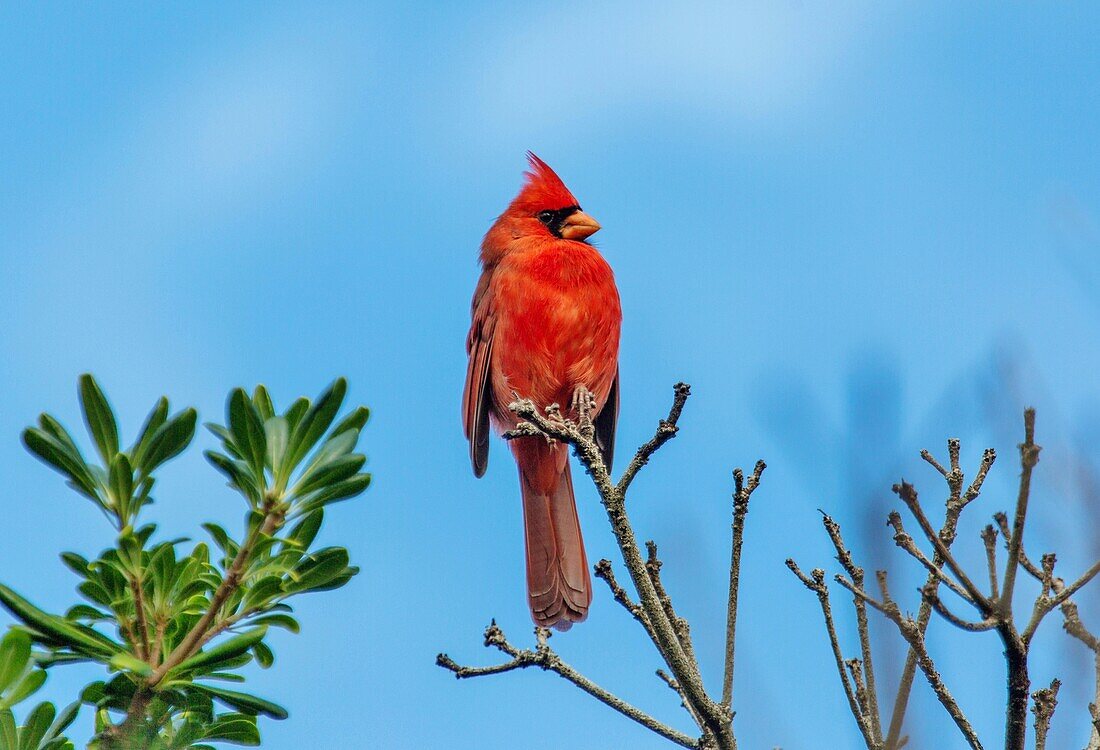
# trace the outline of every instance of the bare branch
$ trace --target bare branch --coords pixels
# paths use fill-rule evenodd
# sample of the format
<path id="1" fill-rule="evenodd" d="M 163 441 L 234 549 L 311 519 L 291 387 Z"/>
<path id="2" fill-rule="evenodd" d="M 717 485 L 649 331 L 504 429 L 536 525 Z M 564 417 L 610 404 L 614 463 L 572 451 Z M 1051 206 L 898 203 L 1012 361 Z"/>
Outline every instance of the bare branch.
<path id="1" fill-rule="evenodd" d="M 985 450 L 975 477 L 971 484 L 961 498 L 962 505 L 964 506 L 977 498 L 980 492 L 988 473 L 996 459 L 996 453 L 994 449 L 990 448 Z"/>
<path id="2" fill-rule="evenodd" d="M 446 654 L 439 654 L 436 660 L 438 665 L 452 672 L 460 679 L 490 675 L 535 666 L 557 674 L 606 705 L 650 730 L 683 747 L 690 748 L 700 747 L 698 741 L 658 721 L 644 712 L 595 684 L 561 659 L 548 643 L 551 632 L 544 628 L 535 628 L 536 648 L 520 650 L 511 644 L 494 621 L 485 631 L 485 646 L 496 648 L 512 658 L 506 663 L 485 667 L 470 667 L 460 666 Z"/>
<path id="3" fill-rule="evenodd" d="M 1011 537 L 1008 540 L 1008 558 L 999 606 L 1007 613 L 1011 613 L 1015 582 L 1020 559 L 1029 500 L 1032 472 L 1039 459 L 1040 447 L 1034 443 L 1035 409 L 1027 409 L 1024 414 L 1025 434 L 1025 441 L 1019 445 L 1022 468 Z"/>
<path id="4" fill-rule="evenodd" d="M 657 676 L 669 686 L 679 697 L 681 701 L 681 706 L 690 714 L 697 725 L 702 726 L 704 725 L 703 719 L 697 714 L 695 710 L 687 699 L 681 686 L 673 677 L 660 668 L 655 671 Z"/>
<path id="5" fill-rule="evenodd" d="M 934 610 L 950 623 L 961 629 L 971 632 L 980 632 L 989 630 L 997 626 L 997 621 L 991 617 L 979 622 L 967 621 L 953 614 L 946 606 L 938 596 L 938 589 L 933 586 L 927 585 L 921 589 L 921 596 L 931 604 Z"/>
<path id="6" fill-rule="evenodd" d="M 949 477 L 949 471 L 943 467 L 927 449 L 922 449 L 920 452 L 920 457 L 932 466 L 946 479 Z"/>
<path id="7" fill-rule="evenodd" d="M 971 594 L 964 589 L 945 573 L 940 565 L 929 559 L 916 545 L 912 537 L 905 531 L 901 517 L 895 510 L 888 515 L 888 523 L 895 531 L 894 537 L 895 544 L 916 559 L 933 576 L 961 598 L 971 604 L 977 606 L 977 603 Z"/>
<path id="8" fill-rule="evenodd" d="M 1097 750 L 1100 746 L 1100 703 L 1094 702 L 1089 704 L 1089 710 L 1092 723 L 1092 735 L 1086 750 Z M 1097 695 L 1100 696 L 1100 677 L 1098 677 Z M 1097 672 L 1100 676 L 1100 662 L 1098 661 Z"/>
<path id="9" fill-rule="evenodd" d="M 870 705 L 867 686 L 864 680 L 863 670 L 863 666 L 860 659 L 856 658 L 850 658 L 845 663 L 851 676 L 855 689 L 856 700 L 861 712 L 865 716 L 870 717 Z"/>
<path id="10" fill-rule="evenodd" d="M 787 558 L 786 565 L 808 589 L 816 594 L 822 611 L 835 662 L 851 712 L 864 739 L 866 746 L 873 749 L 878 747 L 873 732 L 870 721 L 864 712 L 856 691 L 849 678 L 834 621 L 824 571 L 818 568 L 812 570 L 810 576 L 805 575 L 793 559 Z"/>
<path id="11" fill-rule="evenodd" d="M 698 746 L 735 750 L 736 744 L 732 730 L 732 710 L 708 697 L 693 651 L 686 620 L 677 616 L 661 583 L 655 547 L 651 549 L 649 564 L 642 556 L 629 518 L 625 511 L 626 491 L 637 473 L 657 450 L 676 434 L 678 421 L 690 392 L 687 384 L 679 383 L 675 388 L 673 404 L 666 419 L 662 420 L 655 435 L 640 448 L 616 485 L 611 478 L 599 447 L 595 441 L 591 414 L 595 401 L 585 389 L 579 387 L 574 394 L 573 406 L 578 418 L 576 422 L 562 416 L 560 407 L 551 404 L 542 414 L 532 401 L 518 397 L 509 407 L 521 421 L 503 436 L 507 439 L 541 437 L 570 444 L 588 472 L 599 493 L 624 563 L 639 597 L 635 605 L 624 592 L 616 598 L 634 615 L 639 610 L 648 624 L 647 632 L 657 647 L 693 716 L 697 719 L 702 733 Z"/>
<path id="12" fill-rule="evenodd" d="M 658 550 L 656 542 L 648 539 L 645 543 L 647 550 L 647 556 L 645 567 L 666 617 L 671 624 L 678 640 L 685 653 L 693 666 L 698 670 L 698 665 L 690 635 L 690 626 L 686 619 L 679 616 L 675 611 L 672 602 L 663 585 L 660 575 L 660 571 L 663 564 L 658 557 Z"/>
<path id="13" fill-rule="evenodd" d="M 688 397 L 690 396 L 690 385 L 681 382 L 674 385 L 674 400 L 671 408 L 668 417 L 660 422 L 654 437 L 640 447 L 623 473 L 616 487 L 619 494 L 625 497 L 626 492 L 635 477 L 642 467 L 646 465 L 653 454 L 678 432 L 677 423 Z"/>
<path id="14" fill-rule="evenodd" d="M 949 549 L 939 534 L 933 529 L 920 504 L 916 490 L 912 485 L 904 482 L 893 488 L 906 505 L 918 523 L 929 542 L 933 545 L 942 563 L 947 565 L 969 596 L 967 600 L 972 602 L 985 617 L 992 608 L 992 605 L 978 587 L 974 584 L 954 558 Z"/>
<path id="15" fill-rule="evenodd" d="M 735 640 L 741 559 L 744 528 L 751 496 L 759 485 L 762 473 L 767 466 L 762 460 L 758 460 L 746 484 L 741 468 L 736 468 L 733 473 L 735 484 L 732 529 L 731 557 L 728 596 L 726 646 L 723 679 L 722 704 L 727 707 L 732 706 L 732 695 L 735 653 Z"/>
<path id="16" fill-rule="evenodd" d="M 631 599 L 629 595 L 618 583 L 614 575 L 611 560 L 601 559 L 594 567 L 594 576 L 606 582 L 612 594 L 613 598 L 637 620 L 656 643 L 656 638 L 651 625 L 643 609 Z"/>
<path id="17" fill-rule="evenodd" d="M 856 595 L 853 602 L 857 618 L 857 631 L 859 638 L 862 657 L 861 661 L 867 690 L 868 700 L 865 712 L 870 718 L 872 735 L 876 743 L 882 743 L 882 730 L 873 663 L 873 658 L 870 640 L 870 633 L 866 610 L 866 603 Z M 844 542 L 840 527 L 828 514 L 823 514 L 822 522 L 837 552 L 837 559 L 849 574 L 857 587 L 863 588 L 865 575 L 863 568 L 856 565 Z"/>
<path id="18" fill-rule="evenodd" d="M 970 746 L 974 750 L 981 750 L 982 746 L 973 728 L 942 680 L 926 648 L 923 633 L 912 618 L 902 615 L 899 608 L 889 596 L 885 572 L 878 571 L 878 580 L 883 592 L 883 600 L 880 604 L 849 581 L 837 575 L 838 582 L 854 594 L 862 598 L 876 609 L 882 612 L 894 623 L 915 654 L 917 663 L 941 703 L 947 711 Z"/>
<path id="19" fill-rule="evenodd" d="M 1052 608 L 1060 605 L 1067 600 L 1097 576 L 1100 572 L 1100 561 L 1098 561 L 1079 578 L 1071 584 L 1067 585 L 1064 589 L 1051 599 L 1050 606 Z"/>
<path id="20" fill-rule="evenodd" d="M 1048 688 L 1039 689 L 1032 694 L 1034 704 L 1032 709 L 1035 719 L 1036 750 L 1045 750 L 1047 737 L 1051 721 L 1057 705 L 1057 695 L 1061 684 L 1058 679 L 1053 679 Z"/>
<path id="21" fill-rule="evenodd" d="M 996 450 L 988 449 L 984 452 L 978 472 L 966 492 L 960 496 L 955 493 L 962 485 L 961 475 L 958 482 L 947 481 L 951 492 L 947 501 L 944 521 L 938 536 L 945 547 L 949 548 L 956 538 L 959 519 L 964 508 L 979 495 L 986 477 L 996 458 Z M 899 682 L 885 744 L 886 750 L 901 750 L 901 732 L 917 667 L 917 652 L 910 647 Z M 916 621 L 916 627 L 921 634 L 925 633 L 933 610 L 930 600 L 922 599 Z M 921 455 L 947 480 L 950 473 L 931 457 L 929 451 L 922 451 Z M 957 462 L 959 448 L 957 439 L 949 439 L 948 444 L 949 456 Z M 939 568 L 944 564 L 937 547 L 933 557 L 934 564 Z M 937 574 L 929 573 L 925 586 L 935 585 L 939 578 Z"/>
<path id="22" fill-rule="evenodd" d="M 996 553 L 997 531 L 992 525 L 987 525 L 983 530 L 981 534 L 986 553 L 987 565 L 990 587 L 990 597 L 993 601 L 999 597 L 999 587 L 998 572 L 996 560 Z"/>
<path id="23" fill-rule="evenodd" d="M 1100 639 L 1087 628 L 1081 619 L 1077 605 L 1072 598 L 1065 598 L 1058 605 L 1063 616 L 1063 628 L 1069 635 L 1082 643 L 1094 653 L 1094 702 L 1089 704 L 1094 727 L 1086 750 L 1100 750 L 1100 715 L 1096 711 L 1096 706 L 1100 704 Z M 1019 547 L 1019 565 L 1030 575 L 1055 594 L 1060 596 L 1067 587 L 1062 579 L 1053 575 L 1054 560 L 1052 556 L 1046 556 L 1042 566 L 1036 566 L 1027 555 L 1025 547 L 1022 543 Z M 1006 541 L 1006 547 L 1011 536 L 1006 514 L 997 512 L 994 517 Z M 1032 627 L 1029 638 L 1034 634 Z M 1048 585 L 1043 579 L 1049 579 Z"/>

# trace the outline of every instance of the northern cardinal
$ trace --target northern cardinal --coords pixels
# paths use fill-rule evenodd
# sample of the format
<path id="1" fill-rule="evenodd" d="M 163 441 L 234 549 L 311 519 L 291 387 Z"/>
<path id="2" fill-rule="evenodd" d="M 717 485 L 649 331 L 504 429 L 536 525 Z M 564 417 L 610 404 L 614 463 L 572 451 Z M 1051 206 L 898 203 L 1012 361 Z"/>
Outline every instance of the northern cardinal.
<path id="1" fill-rule="evenodd" d="M 558 403 L 563 416 L 577 419 L 573 397 L 582 386 L 595 396 L 594 432 L 608 468 L 611 464 L 619 402 L 618 371 L 621 308 L 612 270 L 600 253 L 585 241 L 601 227 L 588 215 L 554 171 L 533 153 L 527 152 L 530 167 L 522 190 L 486 233 L 479 254 L 483 270 L 472 299 L 472 322 L 467 339 L 469 362 L 463 397 L 463 422 L 475 475 L 481 477 L 487 466 L 490 422 L 499 432 L 515 427 L 519 419 L 507 407 L 518 397 L 532 400 L 539 409 Z M 518 467 L 523 503 L 528 601 L 535 624 L 565 630 L 586 618 L 592 596 L 591 581 L 575 504 L 567 447 L 536 436 L 512 440 L 510 446 Z"/>

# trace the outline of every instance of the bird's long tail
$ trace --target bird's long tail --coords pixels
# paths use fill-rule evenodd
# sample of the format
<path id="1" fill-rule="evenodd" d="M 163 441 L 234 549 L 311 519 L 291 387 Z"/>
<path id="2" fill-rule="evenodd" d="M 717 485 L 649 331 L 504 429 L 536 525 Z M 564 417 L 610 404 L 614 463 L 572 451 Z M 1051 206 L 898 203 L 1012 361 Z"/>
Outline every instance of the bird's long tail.
<path id="1" fill-rule="evenodd" d="M 520 440 L 528 445 L 514 445 L 520 474 L 524 516 L 528 598 L 533 620 L 539 626 L 565 630 L 586 618 L 592 596 L 590 575 L 576 508 L 566 449 L 559 445 L 550 446 L 540 439 Z"/>

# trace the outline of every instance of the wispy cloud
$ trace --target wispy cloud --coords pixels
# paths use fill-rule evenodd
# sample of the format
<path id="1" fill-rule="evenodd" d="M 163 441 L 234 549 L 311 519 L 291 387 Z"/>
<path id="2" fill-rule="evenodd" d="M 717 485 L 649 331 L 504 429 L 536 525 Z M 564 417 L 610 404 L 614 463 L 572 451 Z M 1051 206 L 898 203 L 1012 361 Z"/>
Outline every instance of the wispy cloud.
<path id="1" fill-rule="evenodd" d="M 485 76 L 477 90 L 490 115 L 485 121 L 517 128 L 530 127 L 546 119 L 579 123 L 626 113 L 680 111 L 690 117 L 717 117 L 722 123 L 734 119 L 764 124 L 789 115 L 818 95 L 852 61 L 855 50 L 883 25 L 883 12 L 872 3 L 714 2 L 705 0 L 683 3 L 641 3 L 623 2 L 567 8 L 544 6 L 540 13 L 510 18 L 486 46 Z"/>

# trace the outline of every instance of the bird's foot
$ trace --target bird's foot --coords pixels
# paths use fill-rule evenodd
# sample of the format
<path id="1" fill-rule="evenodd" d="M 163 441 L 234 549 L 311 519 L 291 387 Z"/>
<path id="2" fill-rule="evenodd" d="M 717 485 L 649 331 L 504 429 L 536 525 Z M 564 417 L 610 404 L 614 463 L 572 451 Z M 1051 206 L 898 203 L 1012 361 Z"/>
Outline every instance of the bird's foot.
<path id="1" fill-rule="evenodd" d="M 573 412 L 583 419 L 592 411 L 596 409 L 596 399 L 593 393 L 584 385 L 578 385 L 574 390 L 572 398 L 571 407 Z"/>

